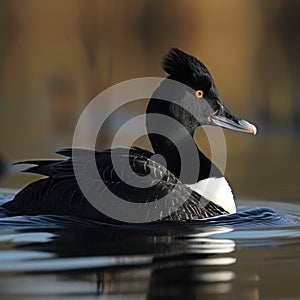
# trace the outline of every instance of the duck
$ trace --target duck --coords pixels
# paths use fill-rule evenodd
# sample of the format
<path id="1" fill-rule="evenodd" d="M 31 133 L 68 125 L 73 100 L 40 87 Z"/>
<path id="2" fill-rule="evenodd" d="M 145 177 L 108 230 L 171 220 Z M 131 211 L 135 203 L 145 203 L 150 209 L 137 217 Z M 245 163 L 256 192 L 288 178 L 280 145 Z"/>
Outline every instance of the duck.
<path id="1" fill-rule="evenodd" d="M 146 128 L 153 151 L 134 146 L 100 150 L 77 148 L 66 148 L 56 152 L 65 158 L 60 159 L 23 161 L 16 164 L 25 163 L 31 166 L 23 171 L 45 176 L 22 188 L 13 199 L 1 206 L 12 216 L 23 215 L 67 215 L 96 221 L 112 223 L 142 223 L 162 221 L 184 221 L 216 217 L 236 213 L 236 206 L 231 187 L 218 167 L 202 152 L 195 142 L 194 135 L 197 128 L 204 125 L 215 126 L 256 135 L 257 130 L 255 125 L 233 114 L 223 103 L 210 72 L 204 64 L 195 57 L 177 48 L 171 48 L 162 60 L 162 68 L 168 74 L 154 92 L 148 103 L 146 111 Z M 81 177 L 100 204 L 97 206 L 81 188 L 74 168 L 75 164 L 81 171 Z M 128 204 L 135 204 L 136 210 L 132 212 L 122 208 L 117 216 L 106 212 L 118 209 L 120 203 L 115 198 L 119 199 Z M 182 151 L 188 157 L 191 152 L 193 159 L 189 168 L 190 172 L 181 173 L 183 168 L 181 154 Z M 152 118 L 155 114 L 175 121 L 161 123 Z M 131 184 L 133 175 L 137 176 L 142 186 Z M 92 163 L 96 163 L 97 177 L 90 171 Z M 164 100 L 159 96 L 167 91 L 170 101 Z M 115 168 L 115 162 L 124 170 L 121 174 Z M 109 210 L 101 209 L 101 203 L 105 203 Z M 139 208 L 142 213 L 142 207 L 146 207 L 146 214 L 139 213 Z M 125 163 L 129 163 L 131 170 L 125 169 Z M 174 83 L 179 83 L 181 88 L 174 88 Z M 162 127 L 165 135 L 159 134 Z"/>

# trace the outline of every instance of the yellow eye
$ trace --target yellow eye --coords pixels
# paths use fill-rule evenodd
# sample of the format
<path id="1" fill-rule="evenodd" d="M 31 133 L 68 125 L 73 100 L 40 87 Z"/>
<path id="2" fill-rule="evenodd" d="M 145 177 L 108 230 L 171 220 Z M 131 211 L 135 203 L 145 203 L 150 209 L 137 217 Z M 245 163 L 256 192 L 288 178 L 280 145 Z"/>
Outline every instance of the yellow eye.
<path id="1" fill-rule="evenodd" d="M 195 91 L 195 96 L 200 99 L 201 98 L 203 98 L 204 94 L 202 90 L 199 90 Z"/>

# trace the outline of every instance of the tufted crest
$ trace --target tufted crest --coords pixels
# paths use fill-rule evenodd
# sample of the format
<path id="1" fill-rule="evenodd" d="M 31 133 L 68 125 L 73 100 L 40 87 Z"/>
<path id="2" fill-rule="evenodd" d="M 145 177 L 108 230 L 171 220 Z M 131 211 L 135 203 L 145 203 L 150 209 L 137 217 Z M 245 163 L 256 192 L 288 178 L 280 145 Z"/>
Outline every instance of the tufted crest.
<path id="1" fill-rule="evenodd" d="M 213 84 L 214 85 L 212 76 L 204 64 L 193 56 L 186 53 L 176 48 L 172 48 L 165 56 L 162 62 L 162 66 L 165 71 L 169 74 L 169 78 L 176 80 L 188 85 L 193 88 L 197 88 L 200 84 L 204 90 L 209 90 Z"/>

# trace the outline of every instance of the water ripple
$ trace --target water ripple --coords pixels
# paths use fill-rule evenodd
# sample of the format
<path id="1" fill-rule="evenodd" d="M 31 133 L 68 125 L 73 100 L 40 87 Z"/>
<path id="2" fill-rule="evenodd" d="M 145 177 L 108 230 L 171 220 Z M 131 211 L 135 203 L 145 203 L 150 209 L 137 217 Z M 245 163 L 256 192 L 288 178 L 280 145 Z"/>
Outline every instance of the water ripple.
<path id="1" fill-rule="evenodd" d="M 254 201 L 241 201 L 242 205 L 238 205 L 238 209 L 237 213 L 208 219 L 194 220 L 178 222 L 160 222 L 152 224 L 143 224 L 139 225 L 135 224 L 126 225 L 122 225 L 122 227 L 153 231 L 178 230 L 194 230 L 215 227 L 225 227 L 235 229 L 253 229 L 258 230 L 271 227 L 274 229 L 278 228 L 295 227 L 300 226 L 299 214 L 300 216 L 300 206 L 297 204 L 278 202 Z M 5 214 L 5 210 L 0 207 L 0 225 L 2 230 L 23 229 L 54 228 L 70 228 L 74 227 L 87 228 L 96 228 L 104 225 L 114 227 L 118 225 L 109 225 L 85 219 L 67 216 L 50 215 L 30 216 L 24 216 L 10 217 Z M 0 202 L 6 202 L 12 198 L 12 194 L 0 194 Z M 256 207 L 250 207 L 254 205 Z"/>

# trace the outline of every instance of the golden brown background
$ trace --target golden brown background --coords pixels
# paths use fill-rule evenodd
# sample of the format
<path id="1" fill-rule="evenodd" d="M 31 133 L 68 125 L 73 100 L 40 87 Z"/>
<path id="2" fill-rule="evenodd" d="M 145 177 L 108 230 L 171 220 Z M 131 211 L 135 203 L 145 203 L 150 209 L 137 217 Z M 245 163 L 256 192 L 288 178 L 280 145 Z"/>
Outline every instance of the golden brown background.
<path id="1" fill-rule="evenodd" d="M 203 60 L 212 72 L 223 100 L 233 112 L 255 123 L 259 134 L 255 137 L 239 133 L 226 131 L 228 158 L 226 174 L 233 187 L 237 198 L 266 199 L 281 199 L 300 198 L 299 151 L 300 106 L 299 97 L 300 2 L 296 0 L 107 0 L 1 0 L 0 5 L 0 101 L 1 155 L 9 161 L 33 158 L 52 157 L 56 149 L 71 145 L 74 126 L 85 105 L 106 88 L 124 80 L 146 76 L 164 76 L 159 63 L 170 47 L 177 47 Z M 0 185 L 20 187 L 27 181 L 27 176 L 5 178 Z"/>

